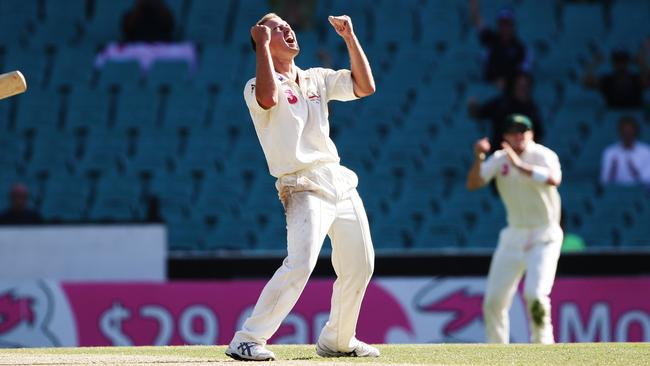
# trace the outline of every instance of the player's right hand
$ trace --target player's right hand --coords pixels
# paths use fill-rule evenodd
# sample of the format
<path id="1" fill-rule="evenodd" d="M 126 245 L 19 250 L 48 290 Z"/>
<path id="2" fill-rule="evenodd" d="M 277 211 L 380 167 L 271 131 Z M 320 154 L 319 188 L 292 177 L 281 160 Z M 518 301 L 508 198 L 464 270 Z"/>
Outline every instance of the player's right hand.
<path id="1" fill-rule="evenodd" d="M 262 46 L 270 44 L 271 34 L 271 30 L 268 26 L 264 25 L 256 25 L 251 28 L 251 36 L 255 42 L 256 45 L 262 45 Z"/>
<path id="2" fill-rule="evenodd" d="M 474 146 L 474 150 L 475 156 L 480 156 L 486 154 L 490 151 L 491 146 L 487 137 L 483 137 L 485 138 L 480 139 L 476 142 Z"/>

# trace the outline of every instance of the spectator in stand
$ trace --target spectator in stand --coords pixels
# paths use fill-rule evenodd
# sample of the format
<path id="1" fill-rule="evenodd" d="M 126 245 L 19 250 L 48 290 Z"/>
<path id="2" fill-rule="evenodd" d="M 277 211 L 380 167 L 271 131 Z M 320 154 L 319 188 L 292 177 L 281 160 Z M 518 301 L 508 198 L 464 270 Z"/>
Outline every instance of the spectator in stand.
<path id="1" fill-rule="evenodd" d="M 531 55 L 527 48 L 519 38 L 516 31 L 516 24 L 514 14 L 512 10 L 504 8 L 498 12 L 496 30 L 491 29 L 483 24 L 483 20 L 480 14 L 480 6 L 478 0 L 470 0 L 469 8 L 472 22 L 479 32 L 479 40 L 485 49 L 483 77 L 486 81 L 494 83 L 501 89 L 508 83 L 508 80 L 513 78 L 518 74 L 522 72 L 530 73 L 531 65 Z"/>
<path id="2" fill-rule="evenodd" d="M 533 82 L 532 78 L 529 74 L 519 73 L 514 79 L 510 79 L 501 95 L 493 98 L 482 104 L 474 98 L 470 98 L 469 105 L 469 112 L 472 117 L 479 120 L 486 120 L 491 123 L 492 131 L 492 136 L 490 142 L 493 147 L 499 147 L 504 133 L 504 123 L 507 119 L 506 117 L 513 114 L 521 114 L 526 116 L 532 121 L 533 125 L 534 138 L 536 142 L 541 142 L 544 134 L 543 125 L 538 107 L 532 98 L 532 90 Z"/>
<path id="3" fill-rule="evenodd" d="M 650 85 L 650 77 L 646 63 L 646 56 L 650 48 L 650 40 L 646 40 L 638 55 L 637 59 L 639 70 L 637 73 L 630 70 L 631 55 L 625 49 L 617 49 L 613 51 L 611 55 L 612 71 L 599 77 L 595 76 L 595 70 L 599 67 L 602 62 L 603 57 L 598 52 L 594 52 L 593 61 L 587 66 L 583 80 L 583 85 L 588 88 L 599 90 L 609 107 L 618 109 L 631 108 L 641 108 L 643 104 L 643 95 L 644 89 Z"/>
<path id="4" fill-rule="evenodd" d="M 25 185 L 18 183 L 11 188 L 9 195 L 10 199 L 10 207 L 0 214 L 0 225 L 24 225 L 39 224 L 44 223 L 40 213 L 28 207 L 29 195 L 29 191 Z"/>
<path id="5" fill-rule="evenodd" d="M 173 14 L 163 0 L 137 0 L 133 8 L 123 15 L 122 20 L 122 34 L 124 43 L 143 42 L 172 42 L 175 22 Z"/>
<path id="6" fill-rule="evenodd" d="M 132 8 L 123 15 L 121 26 L 122 30 L 122 42 L 110 42 L 95 58 L 95 67 L 100 70 L 107 62 L 138 62 L 144 76 L 156 62 L 179 61 L 187 63 L 189 75 L 197 68 L 197 55 L 196 48 L 193 42 L 189 41 L 178 42 L 174 40 L 174 29 L 175 23 L 174 16 L 163 0 L 137 0 Z"/>
<path id="7" fill-rule="evenodd" d="M 640 130 L 639 124 L 635 118 L 630 116 L 623 116 L 619 121 L 618 126 L 620 141 L 608 147 L 603 153 L 600 179 L 602 184 L 617 184 L 621 185 L 650 184 L 650 146 L 645 143 L 637 141 Z"/>

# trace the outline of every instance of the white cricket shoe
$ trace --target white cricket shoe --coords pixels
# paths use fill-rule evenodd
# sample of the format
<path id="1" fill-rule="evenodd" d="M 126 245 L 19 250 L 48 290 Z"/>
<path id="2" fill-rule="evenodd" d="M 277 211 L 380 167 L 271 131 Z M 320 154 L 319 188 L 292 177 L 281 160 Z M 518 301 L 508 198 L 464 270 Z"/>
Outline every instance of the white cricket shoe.
<path id="1" fill-rule="evenodd" d="M 335 351 L 330 349 L 323 345 L 319 341 L 316 345 L 316 352 L 319 356 L 324 357 L 379 357 L 380 353 L 378 349 L 364 342 L 358 341 L 358 344 L 352 351 L 348 352 Z"/>
<path id="2" fill-rule="evenodd" d="M 263 345 L 253 342 L 241 342 L 237 343 L 231 343 L 225 352 L 226 355 L 238 361 L 275 361 L 275 356 L 273 352 L 267 349 Z"/>

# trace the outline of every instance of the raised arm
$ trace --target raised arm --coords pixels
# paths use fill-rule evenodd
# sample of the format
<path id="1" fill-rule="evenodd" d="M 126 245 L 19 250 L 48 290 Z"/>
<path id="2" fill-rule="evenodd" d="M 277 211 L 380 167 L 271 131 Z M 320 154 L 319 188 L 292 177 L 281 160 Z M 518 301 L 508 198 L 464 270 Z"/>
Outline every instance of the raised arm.
<path id="1" fill-rule="evenodd" d="M 269 46 L 271 37 L 271 29 L 265 25 L 256 25 L 251 28 L 251 35 L 255 43 L 256 53 L 256 70 L 255 93 L 258 104 L 265 109 L 269 109 L 275 106 L 278 102 L 278 93 L 274 78 L 274 69 Z"/>
<path id="2" fill-rule="evenodd" d="M 595 74 L 596 70 L 600 65 L 602 63 L 603 57 L 599 52 L 594 53 L 592 61 L 586 66 L 585 73 L 582 80 L 583 86 L 587 88 L 593 89 L 597 89 L 599 85 L 598 77 Z"/>
<path id="3" fill-rule="evenodd" d="M 548 167 L 533 165 L 523 162 L 510 145 L 506 142 L 502 142 L 502 148 L 511 164 L 522 173 L 536 181 L 558 187 L 561 183 L 561 176 L 555 176 L 558 174 Z"/>
<path id="4" fill-rule="evenodd" d="M 355 96 L 364 97 L 373 94 L 376 90 L 374 78 L 367 58 L 353 30 L 352 22 L 349 16 L 344 15 L 335 17 L 331 15 L 328 19 L 336 31 L 344 40 L 346 44 L 350 58 L 352 76 Z"/>
<path id="5" fill-rule="evenodd" d="M 637 56 L 637 60 L 640 73 L 645 88 L 646 87 L 650 86 L 650 70 L 647 64 L 647 55 L 650 51 L 650 38 L 646 38 L 643 43 L 641 47 Z"/>
<path id="6" fill-rule="evenodd" d="M 476 142 L 474 146 L 474 162 L 468 173 L 466 184 L 466 188 L 471 191 L 476 190 L 484 186 L 485 182 L 481 176 L 481 166 L 485 160 L 486 154 L 490 149 L 490 144 L 487 138 L 484 138 Z"/>
<path id="7" fill-rule="evenodd" d="M 477 0 L 469 0 L 469 6 L 470 18 L 472 22 L 472 24 L 479 30 L 482 26 L 482 18 L 480 12 L 480 8 L 479 1 Z"/>

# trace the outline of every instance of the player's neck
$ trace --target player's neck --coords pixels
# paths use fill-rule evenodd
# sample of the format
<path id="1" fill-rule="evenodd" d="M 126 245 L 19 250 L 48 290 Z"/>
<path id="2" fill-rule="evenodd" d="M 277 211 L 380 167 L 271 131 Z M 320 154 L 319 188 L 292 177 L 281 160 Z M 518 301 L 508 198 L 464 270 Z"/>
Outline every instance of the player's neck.
<path id="1" fill-rule="evenodd" d="M 527 142 L 522 148 L 518 149 L 513 147 L 513 149 L 517 155 L 522 155 L 530 146 L 532 142 Z"/>
<path id="2" fill-rule="evenodd" d="M 297 81 L 297 68 L 294 63 L 293 59 L 288 60 L 276 59 L 278 60 L 273 60 L 274 68 L 276 72 L 282 75 L 291 80 Z"/>

